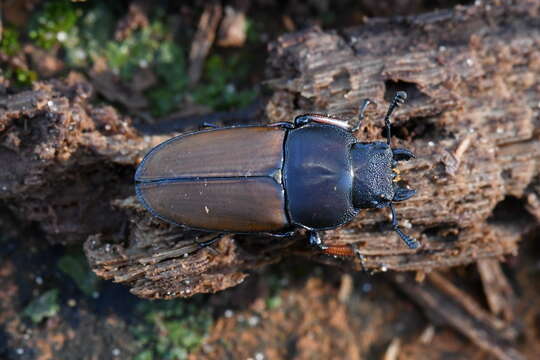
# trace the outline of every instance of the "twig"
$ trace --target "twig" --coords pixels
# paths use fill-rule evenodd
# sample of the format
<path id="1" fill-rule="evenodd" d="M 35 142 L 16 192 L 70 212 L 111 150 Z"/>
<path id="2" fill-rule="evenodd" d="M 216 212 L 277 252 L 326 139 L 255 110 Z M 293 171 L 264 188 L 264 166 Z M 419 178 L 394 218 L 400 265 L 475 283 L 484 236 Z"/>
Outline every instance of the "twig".
<path id="1" fill-rule="evenodd" d="M 441 291 L 450 297 L 475 319 L 483 322 L 505 339 L 510 341 L 515 339 L 517 336 L 518 330 L 486 311 L 469 295 L 457 287 L 437 272 L 433 272 L 428 275 L 430 282 Z"/>
<path id="2" fill-rule="evenodd" d="M 495 259 L 482 259 L 477 262 L 477 267 L 481 277 L 488 304 L 492 312 L 497 315 L 502 315 L 505 320 L 510 321 L 514 320 L 514 311 L 513 306 L 516 302 L 514 291 L 512 289 L 501 268 L 499 261 Z"/>
<path id="3" fill-rule="evenodd" d="M 435 315 L 437 320 L 442 320 L 449 325 L 464 335 L 481 348 L 501 360 L 525 360 L 524 356 L 511 346 L 510 342 L 506 341 L 500 335 L 483 316 L 471 316 L 471 310 L 475 310 L 478 315 L 474 305 L 471 309 L 471 300 L 467 295 L 465 301 L 462 300 L 465 294 L 455 287 L 440 275 L 429 276 L 431 283 L 419 284 L 415 282 L 413 277 L 406 275 L 400 274 L 391 276 L 391 278 L 398 286 L 403 291 L 423 308 L 428 316 Z M 442 292 L 433 286 L 436 282 L 438 288 L 442 286 L 446 290 Z M 447 293 L 452 293 L 459 296 L 448 296 Z M 467 303 L 467 307 L 463 306 Z"/>
<path id="4" fill-rule="evenodd" d="M 192 43 L 189 58 L 190 63 L 189 70 L 189 78 L 191 84 L 196 84 L 200 79 L 202 73 L 204 62 L 213 43 L 215 38 L 217 29 L 222 16 L 222 7 L 220 4 L 212 2 L 206 5 L 199 21 L 197 33 L 196 33 Z"/>

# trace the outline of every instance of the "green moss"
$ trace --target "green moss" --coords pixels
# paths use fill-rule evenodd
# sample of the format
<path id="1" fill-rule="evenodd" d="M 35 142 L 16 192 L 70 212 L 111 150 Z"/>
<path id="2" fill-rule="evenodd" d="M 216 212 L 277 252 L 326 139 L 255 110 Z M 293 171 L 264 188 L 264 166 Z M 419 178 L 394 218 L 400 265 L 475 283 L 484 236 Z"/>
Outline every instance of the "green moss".
<path id="1" fill-rule="evenodd" d="M 77 254 L 65 255 L 60 258 L 57 265 L 61 271 L 74 280 L 78 287 L 85 295 L 90 296 L 97 290 L 99 284 L 99 280 L 95 274 L 91 270 L 88 266 L 86 258 L 82 252 L 78 252 Z"/>
<path id="2" fill-rule="evenodd" d="M 21 46 L 19 40 L 19 36 L 20 36 L 18 31 L 9 27 L 5 27 L 2 32 L 2 39 L 0 45 L 0 50 L 4 55 L 12 56 L 16 54 L 21 50 Z"/>
<path id="3" fill-rule="evenodd" d="M 236 84 L 247 77 L 248 66 L 243 62 L 241 56 L 230 56 L 226 58 L 216 55 L 211 55 L 206 62 L 205 70 L 201 84 L 194 91 L 193 95 L 196 102 L 210 106 L 216 110 L 224 110 L 229 108 L 246 106 L 253 101 L 257 94 L 256 90 L 238 90 Z"/>
<path id="4" fill-rule="evenodd" d="M 265 302 L 267 309 L 271 310 L 280 307 L 282 304 L 281 292 L 284 287 L 284 282 L 282 277 L 278 274 L 269 274 L 266 280 L 269 290 L 269 296 L 267 297 Z"/>
<path id="5" fill-rule="evenodd" d="M 155 62 L 160 47 L 165 39 L 165 35 L 162 22 L 154 21 L 151 25 L 133 33 L 124 40 L 120 42 L 112 41 L 108 42 L 104 48 L 104 55 L 107 60 L 110 69 L 117 74 L 124 80 L 129 80 L 139 68 L 147 67 Z"/>
<path id="6" fill-rule="evenodd" d="M 273 296 L 269 296 L 266 300 L 266 305 L 267 309 L 271 310 L 279 308 L 282 304 L 282 299 L 279 295 L 275 295 Z"/>
<path id="7" fill-rule="evenodd" d="M 157 77 L 157 84 L 144 93 L 150 101 L 151 110 L 154 115 L 159 116 L 166 114 L 174 110 L 182 100 L 186 93 L 188 80 L 186 66 L 185 55 L 182 48 L 175 43 L 172 37 L 172 32 L 165 24 L 163 16 L 156 16 L 147 27 L 134 31 L 126 38 L 120 41 L 113 39 L 115 20 L 106 5 L 100 3 L 88 10 L 80 19 L 77 31 L 73 31 L 77 36 L 66 41 L 65 45 L 68 63 L 75 67 L 88 68 L 99 59 L 105 60 L 109 69 L 120 77 L 124 82 L 129 83 L 137 72 L 144 68 L 150 68 Z"/>
<path id="8" fill-rule="evenodd" d="M 60 308 L 58 301 L 58 289 L 53 289 L 44 293 L 37 298 L 32 301 L 24 310 L 23 314 L 31 319 L 35 323 L 39 323 L 44 319 L 53 316 L 57 314 Z"/>
<path id="9" fill-rule="evenodd" d="M 74 29 L 78 19 L 82 13 L 73 3 L 67 0 L 46 1 L 41 10 L 34 15 L 31 22 L 29 36 L 39 46 L 45 49 L 49 49 L 58 44 L 66 41 Z"/>
<path id="10" fill-rule="evenodd" d="M 154 70 L 160 81 L 160 85 L 152 88 L 146 94 L 150 100 L 153 114 L 157 116 L 164 115 L 174 110 L 182 100 L 187 90 L 188 79 L 185 56 L 181 48 L 171 41 L 165 41 L 158 50 L 156 56 L 154 66 Z"/>
<path id="11" fill-rule="evenodd" d="M 16 86 L 25 86 L 30 84 L 37 79 L 37 73 L 31 70 L 11 66 L 7 66 L 2 70 L 0 70 L 0 74 L 11 80 Z M 21 50 L 21 46 L 19 41 L 20 35 L 18 31 L 10 27 L 3 28 L 2 39 L 0 43 L 0 52 L 8 56 L 16 56 Z"/>
<path id="12" fill-rule="evenodd" d="M 180 300 L 173 301 L 142 302 L 136 311 L 143 316 L 144 321 L 133 328 L 133 332 L 142 350 L 137 356 L 136 360 L 163 359 L 184 359 L 202 343 L 212 323 L 212 318 L 210 312 L 202 306 Z"/>
<path id="13" fill-rule="evenodd" d="M 134 357 L 134 360 L 152 360 L 154 359 L 153 352 L 150 350 L 145 350 L 141 352 Z"/>
<path id="14" fill-rule="evenodd" d="M 260 34 L 262 30 L 258 28 L 261 26 L 259 25 L 258 27 L 257 23 L 248 18 L 246 18 L 246 27 L 245 31 L 246 31 L 247 42 L 253 44 L 260 43 L 261 36 Z"/>
<path id="15" fill-rule="evenodd" d="M 73 67 L 87 68 L 92 66 L 96 59 L 104 56 L 104 47 L 110 42 L 114 29 L 115 20 L 111 11 L 102 3 L 98 3 L 97 5 L 85 11 L 80 18 L 75 28 L 70 34 L 67 41 L 63 44 L 66 52 L 66 59 L 68 64 Z"/>
<path id="16" fill-rule="evenodd" d="M 36 81 L 38 77 L 35 71 L 18 68 L 13 68 L 9 67 L 5 69 L 4 74 L 5 77 L 13 81 L 14 85 L 19 86 L 29 86 L 32 82 Z"/>
<path id="17" fill-rule="evenodd" d="M 179 108 L 188 97 L 197 103 L 205 105 L 215 110 L 226 110 L 236 107 L 242 107 L 253 101 L 257 94 L 256 90 L 240 88 L 249 75 L 250 61 L 249 54 L 228 56 L 210 55 L 205 64 L 203 78 L 196 87 L 188 87 L 188 73 L 187 56 L 184 50 L 173 37 L 174 32 L 167 24 L 167 16 L 152 9 L 150 16 L 150 25 L 132 32 L 125 39 L 118 41 L 113 38 L 119 12 L 114 10 L 115 5 L 102 0 L 85 4 L 74 4 L 67 0 L 55 0 L 44 3 L 43 8 L 34 15 L 29 36 L 38 45 L 47 49 L 60 44 L 66 56 L 66 63 L 70 68 L 89 69 L 98 61 L 105 61 L 109 69 L 120 77 L 123 82 L 128 86 L 137 72 L 144 68 L 148 68 L 157 76 L 157 83 L 144 93 L 150 103 L 150 110 L 155 117 L 163 116 Z M 251 30 L 252 38 L 256 37 Z"/>

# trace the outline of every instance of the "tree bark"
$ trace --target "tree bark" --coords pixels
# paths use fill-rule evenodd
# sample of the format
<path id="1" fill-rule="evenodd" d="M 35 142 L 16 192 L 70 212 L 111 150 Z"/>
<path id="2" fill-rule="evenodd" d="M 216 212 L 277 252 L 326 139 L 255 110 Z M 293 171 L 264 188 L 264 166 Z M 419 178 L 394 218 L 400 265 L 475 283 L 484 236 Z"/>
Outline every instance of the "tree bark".
<path id="1" fill-rule="evenodd" d="M 519 239 L 538 224 L 540 211 L 540 4 L 534 1 L 498 2 L 494 1 L 411 17 L 371 19 L 358 27 L 341 31 L 324 31 L 316 27 L 283 36 L 270 45 L 267 82 L 273 93 L 265 108 L 269 121 L 291 121 L 293 116 L 304 112 L 347 113 L 353 118 L 362 99 L 370 98 L 379 105 L 369 109 L 367 118 L 356 135 L 362 142 L 382 139 L 383 116 L 395 90 L 407 90 L 409 101 L 396 113 L 393 146 L 412 149 L 419 158 L 401 166 L 402 177 L 419 195 L 397 206 L 401 225 L 422 243 L 420 250 L 408 250 L 390 229 L 387 209 L 363 211 L 352 224 L 325 233 L 326 242 L 335 245 L 356 244 L 364 257 L 363 266 L 373 271 L 402 270 L 426 271 L 516 253 Z M 137 164 L 149 148 L 174 135 L 139 132 L 112 108 L 91 105 L 93 91 L 83 79 L 73 73 L 65 82 L 37 83 L 33 91 L 0 96 L 0 199 L 23 223 L 38 222 L 49 242 L 83 242 L 91 266 L 99 276 L 129 285 L 134 294 L 150 298 L 171 298 L 221 290 L 240 283 L 250 271 L 288 255 L 299 255 L 347 268 L 360 268 L 358 260 L 327 258 L 307 248 L 305 234 L 283 239 L 260 236 L 228 235 L 214 247 L 198 251 L 193 239 L 206 234 L 170 226 L 152 217 L 134 198 L 132 178 Z"/>

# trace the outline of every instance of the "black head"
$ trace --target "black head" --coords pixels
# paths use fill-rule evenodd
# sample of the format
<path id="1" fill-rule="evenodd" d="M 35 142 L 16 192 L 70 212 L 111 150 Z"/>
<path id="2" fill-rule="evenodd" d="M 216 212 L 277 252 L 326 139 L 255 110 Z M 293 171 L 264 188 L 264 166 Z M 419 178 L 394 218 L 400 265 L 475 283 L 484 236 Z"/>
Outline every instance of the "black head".
<path id="1" fill-rule="evenodd" d="M 402 232 L 398 224 L 397 216 L 392 202 L 407 200 L 415 194 L 415 190 L 399 187 L 397 183 L 399 179 L 398 172 L 395 168 L 397 162 L 414 158 L 413 152 L 405 149 L 391 149 L 391 130 L 390 117 L 394 110 L 403 103 L 407 97 L 406 92 L 400 91 L 394 96 L 384 120 L 386 128 L 387 142 L 359 143 L 354 144 L 351 149 L 354 176 L 353 185 L 353 204 L 356 209 L 365 208 L 378 208 L 389 207 L 392 215 L 392 227 L 410 249 L 415 249 L 420 246 L 419 242 Z M 363 112 L 370 101 L 366 100 L 362 106 L 359 118 L 363 119 Z"/>
<path id="2" fill-rule="evenodd" d="M 392 150 L 389 145 L 383 142 L 374 142 L 370 143 L 357 143 L 352 146 L 351 153 L 354 173 L 353 190 L 353 203 L 356 209 L 367 208 L 379 208 L 388 207 L 393 202 L 407 200 L 415 194 L 415 190 L 404 188 L 397 185 L 398 176 L 395 167 L 398 161 L 407 160 L 415 156 L 409 151 L 404 149 L 396 149 Z"/>

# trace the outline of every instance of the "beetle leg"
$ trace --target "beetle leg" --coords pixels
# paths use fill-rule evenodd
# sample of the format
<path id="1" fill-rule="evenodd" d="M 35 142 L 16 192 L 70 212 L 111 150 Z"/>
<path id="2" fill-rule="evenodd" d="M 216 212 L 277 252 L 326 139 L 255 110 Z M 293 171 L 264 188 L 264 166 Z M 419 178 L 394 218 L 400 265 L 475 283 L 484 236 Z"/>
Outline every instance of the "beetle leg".
<path id="1" fill-rule="evenodd" d="M 290 237 L 294 235 L 295 235 L 296 231 L 295 230 L 291 230 L 291 231 L 280 233 L 263 232 L 262 234 L 275 237 L 282 238 L 286 237 Z"/>
<path id="2" fill-rule="evenodd" d="M 405 102 L 405 101 L 407 97 L 407 93 L 404 91 L 398 91 L 395 95 L 390 105 L 387 113 L 384 119 L 387 132 L 387 144 L 390 145 L 391 141 L 391 128 L 390 117 L 395 109 Z"/>
<path id="3" fill-rule="evenodd" d="M 337 126 L 346 130 L 351 131 L 351 127 L 346 121 L 331 117 L 331 116 L 319 114 L 306 114 L 298 116 L 294 119 L 294 127 L 300 127 L 306 125 L 313 122 L 318 123 Z"/>
<path id="4" fill-rule="evenodd" d="M 309 244 L 312 246 L 317 248 L 321 250 L 325 250 L 329 247 L 325 245 L 319 233 L 315 231 L 309 231 Z"/>
<path id="5" fill-rule="evenodd" d="M 215 236 L 211 238 L 208 240 L 202 241 L 198 241 L 198 239 L 194 239 L 194 242 L 198 245 L 199 249 L 204 249 L 202 248 L 208 247 L 213 244 L 220 239 L 226 234 L 224 233 L 220 233 Z M 215 249 L 211 247 L 209 249 L 216 254 L 219 254 L 219 252 Z"/>
<path id="6" fill-rule="evenodd" d="M 331 246 L 327 246 L 323 251 L 324 254 L 336 257 L 353 257 L 358 260 L 360 264 L 361 270 L 365 272 L 366 270 L 364 265 L 365 261 L 365 257 L 360 251 L 357 246 L 354 242 L 353 244 L 347 245 Z"/>
<path id="7" fill-rule="evenodd" d="M 354 257 L 355 255 L 354 250 L 351 246 L 347 245 L 338 245 L 336 246 L 327 246 L 323 251 L 324 254 L 333 256 L 342 257 Z"/>
<path id="8" fill-rule="evenodd" d="M 365 99 L 360 106 L 359 111 L 359 115 L 354 125 L 350 125 L 352 126 L 350 130 L 352 132 L 354 132 L 358 130 L 361 124 L 365 117 L 365 111 L 369 104 L 373 104 L 372 103 L 376 105 L 374 102 L 369 99 Z"/>
<path id="9" fill-rule="evenodd" d="M 357 259 L 359 260 L 362 271 L 365 272 L 367 271 L 365 267 L 365 257 L 358 248 L 357 244 L 355 243 L 354 243 L 350 245 L 352 249 L 354 254 L 355 254 Z"/>
<path id="10" fill-rule="evenodd" d="M 404 201 L 410 198 L 416 194 L 416 190 L 412 189 L 402 188 L 404 187 L 398 187 L 395 191 L 392 201 L 398 202 L 400 201 Z"/>
<path id="11" fill-rule="evenodd" d="M 288 129 L 293 129 L 296 127 L 295 124 L 294 124 L 290 122 L 285 122 L 286 121 L 282 122 L 278 122 L 267 125 L 270 127 L 280 127 Z"/>
<path id="12" fill-rule="evenodd" d="M 393 154 L 393 159 L 396 161 L 406 161 L 416 157 L 412 152 L 406 149 L 400 148 L 395 148 L 391 150 Z"/>
<path id="13" fill-rule="evenodd" d="M 203 122 L 200 128 L 200 130 L 204 129 L 205 128 L 210 128 L 215 129 L 219 128 L 219 126 L 215 124 L 207 122 Z"/>
<path id="14" fill-rule="evenodd" d="M 392 203 L 390 203 L 389 208 L 390 206 L 392 217 L 392 224 L 393 230 L 397 233 L 410 249 L 417 249 L 420 245 L 420 243 L 415 239 L 403 233 L 398 224 L 397 216 L 394 207 Z"/>

